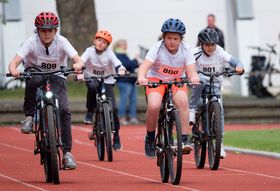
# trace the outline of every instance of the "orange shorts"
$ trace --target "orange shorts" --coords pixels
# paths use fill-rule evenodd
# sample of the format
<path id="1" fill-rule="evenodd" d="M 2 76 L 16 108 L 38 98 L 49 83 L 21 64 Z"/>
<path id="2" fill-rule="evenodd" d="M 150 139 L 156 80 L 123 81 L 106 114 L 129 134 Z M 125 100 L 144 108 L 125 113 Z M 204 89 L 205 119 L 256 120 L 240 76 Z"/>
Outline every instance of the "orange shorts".
<path id="1" fill-rule="evenodd" d="M 146 86 L 146 93 L 147 97 L 151 92 L 156 92 L 163 96 L 164 96 L 165 90 L 167 87 L 167 85 L 160 85 L 160 86 L 153 88 L 152 88 L 148 86 Z M 187 87 L 185 83 L 182 87 L 180 87 L 173 85 L 172 87 L 172 91 L 173 95 L 175 95 L 177 91 L 181 90 L 182 91 L 186 92 L 187 94 Z M 149 81 L 153 82 L 157 82 L 161 81 L 157 78 L 150 77 L 146 79 L 150 80 Z"/>

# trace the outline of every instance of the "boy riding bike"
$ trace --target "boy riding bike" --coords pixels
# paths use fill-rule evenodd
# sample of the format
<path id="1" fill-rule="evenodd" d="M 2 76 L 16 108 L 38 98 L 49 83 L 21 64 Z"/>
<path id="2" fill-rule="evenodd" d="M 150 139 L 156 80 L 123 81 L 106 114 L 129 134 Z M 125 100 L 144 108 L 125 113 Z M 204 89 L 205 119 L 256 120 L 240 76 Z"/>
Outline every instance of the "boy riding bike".
<path id="1" fill-rule="evenodd" d="M 215 30 L 208 28 L 201 30 L 198 35 L 198 39 L 200 44 L 200 46 L 192 50 L 196 58 L 196 66 L 198 71 L 209 72 L 219 72 L 223 71 L 226 66 L 227 62 L 231 67 L 235 68 L 236 72 L 240 74 L 244 73 L 243 65 L 240 61 L 229 54 L 222 48 L 218 45 L 219 39 L 217 32 Z M 195 114 L 198 108 L 200 101 L 201 93 L 204 88 L 209 84 L 209 77 L 208 77 L 200 73 L 200 77 L 204 84 L 192 87 L 192 92 L 190 102 L 190 124 L 195 124 Z M 215 82 L 215 87 L 214 91 L 219 94 L 221 93 L 221 87 L 223 80 L 223 76 L 218 76 Z M 224 149 L 222 143 L 221 148 L 221 158 L 226 158 L 226 153 Z M 221 108 L 222 114 L 222 135 L 224 131 L 224 115 L 223 108 Z"/>
<path id="2" fill-rule="evenodd" d="M 178 79 L 185 76 L 185 72 L 192 83 L 198 83 L 199 79 L 195 67 L 195 57 L 191 54 L 189 45 L 185 44 L 182 40 L 186 30 L 184 23 L 178 19 L 170 18 L 164 22 L 161 29 L 162 33 L 162 39 L 150 48 L 143 63 L 140 67 L 138 73 L 138 81 L 140 85 L 144 85 L 148 83 L 148 81 L 152 81 L 156 82 L 160 80 L 167 81 Z M 145 155 L 149 158 L 155 158 L 155 152 L 156 148 L 155 141 L 155 131 L 157 124 L 160 109 L 165 90 L 165 86 L 161 86 L 154 88 L 147 87 L 146 86 L 147 105 L 146 120 L 147 134 L 145 138 Z M 188 126 L 188 103 L 187 88 L 185 84 L 183 87 L 173 86 L 173 99 L 176 106 L 179 111 L 180 120 L 182 127 L 183 151 L 188 152 L 193 149 L 190 143 L 188 136 L 190 130 Z"/>
<path id="3" fill-rule="evenodd" d="M 54 71 L 60 69 L 61 66 L 67 66 L 67 57 L 70 57 L 75 63 L 73 66 L 76 72 L 80 73 L 83 63 L 77 52 L 65 37 L 57 34 L 59 24 L 57 16 L 51 12 L 41 12 L 36 16 L 35 21 L 36 33 L 27 40 L 19 49 L 16 53 L 16 55 L 11 61 L 9 65 L 9 70 L 13 77 L 18 77 L 20 73 L 17 68 L 23 59 L 25 63 L 24 67 L 26 71 L 31 69 L 34 70 L 43 70 Z M 71 120 L 71 114 L 68 105 L 68 98 L 66 84 L 66 77 L 58 75 L 51 78 L 51 85 L 54 92 L 58 97 L 59 101 L 61 124 L 61 135 L 62 135 L 64 167 L 66 169 L 75 169 L 76 165 L 75 161 L 71 153 L 72 145 Z M 33 117 L 35 112 L 36 98 L 36 91 L 42 79 L 42 76 L 34 76 L 26 82 L 24 105 L 23 107 L 26 118 L 23 122 L 22 130 L 21 128 L 22 133 L 28 134 L 33 132 Z"/>
<path id="4" fill-rule="evenodd" d="M 99 30 L 93 38 L 93 46 L 87 48 L 81 57 L 85 63 L 86 67 L 85 73 L 85 77 L 95 77 L 107 75 L 116 73 L 115 70 L 120 75 L 125 75 L 126 70 L 120 61 L 113 52 L 112 50 L 108 49 L 108 47 L 112 41 L 112 37 L 111 33 L 105 30 Z M 106 95 L 110 97 L 112 102 L 115 128 L 113 143 L 113 147 L 116 151 L 122 148 L 120 141 L 119 132 L 120 125 L 113 88 L 116 81 L 114 77 L 110 77 L 105 80 Z M 98 89 L 101 84 L 98 80 L 93 78 L 93 81 L 86 82 L 87 90 L 87 99 L 86 103 L 87 111 L 84 122 L 88 124 L 93 123 L 93 113 L 96 106 L 96 96 Z M 94 139 L 94 135 L 90 131 L 89 138 L 90 140 Z"/>

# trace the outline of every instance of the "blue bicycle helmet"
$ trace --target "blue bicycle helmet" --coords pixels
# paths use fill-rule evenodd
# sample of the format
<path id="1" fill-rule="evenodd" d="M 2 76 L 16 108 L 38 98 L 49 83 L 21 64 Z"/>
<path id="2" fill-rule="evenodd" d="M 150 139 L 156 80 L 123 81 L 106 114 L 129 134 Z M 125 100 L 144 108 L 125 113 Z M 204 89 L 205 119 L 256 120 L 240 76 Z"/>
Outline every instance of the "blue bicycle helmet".
<path id="1" fill-rule="evenodd" d="M 163 23 L 161 30 L 164 33 L 169 32 L 178 33 L 182 35 L 183 36 L 186 32 L 186 28 L 184 24 L 181 20 L 172 18 L 171 18 L 167 20 Z"/>
<path id="2" fill-rule="evenodd" d="M 214 29 L 208 28 L 201 30 L 198 35 L 198 38 L 199 42 L 204 43 L 204 44 L 207 43 L 213 43 L 218 44 L 219 40 L 219 37 L 217 33 Z"/>

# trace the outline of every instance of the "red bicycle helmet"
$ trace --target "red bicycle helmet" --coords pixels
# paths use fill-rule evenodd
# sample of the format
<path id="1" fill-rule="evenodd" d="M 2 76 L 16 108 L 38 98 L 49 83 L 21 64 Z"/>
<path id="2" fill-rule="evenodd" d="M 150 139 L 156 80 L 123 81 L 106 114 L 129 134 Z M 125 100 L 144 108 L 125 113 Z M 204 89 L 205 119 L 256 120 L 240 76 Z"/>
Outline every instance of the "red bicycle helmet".
<path id="1" fill-rule="evenodd" d="M 59 25 L 58 19 L 56 15 L 54 13 L 50 12 L 42 12 L 40 13 L 36 16 L 34 25 L 38 28 L 46 29 L 50 29 L 57 28 Z"/>
<path id="2" fill-rule="evenodd" d="M 101 30 L 99 31 L 95 34 L 95 39 L 98 38 L 102 38 L 108 42 L 109 45 L 112 41 L 112 36 L 110 32 L 106 30 Z"/>

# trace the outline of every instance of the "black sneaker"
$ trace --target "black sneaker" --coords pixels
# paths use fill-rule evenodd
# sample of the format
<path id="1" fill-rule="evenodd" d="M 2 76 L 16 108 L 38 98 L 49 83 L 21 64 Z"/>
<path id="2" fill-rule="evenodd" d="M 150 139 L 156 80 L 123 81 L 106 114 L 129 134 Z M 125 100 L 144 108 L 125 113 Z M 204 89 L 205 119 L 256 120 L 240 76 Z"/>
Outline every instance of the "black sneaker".
<path id="1" fill-rule="evenodd" d="M 93 124 L 93 113 L 89 112 L 87 112 L 85 116 L 84 123 L 87 124 Z"/>
<path id="2" fill-rule="evenodd" d="M 186 136 L 187 137 L 182 137 L 182 148 L 183 154 L 190 154 L 190 153 L 193 149 L 193 147 L 188 137 Z"/>
<path id="3" fill-rule="evenodd" d="M 151 140 L 151 138 L 149 138 L 146 134 L 145 141 L 145 154 L 147 158 L 154 159 L 156 156 L 156 145 L 155 140 Z"/>
<path id="4" fill-rule="evenodd" d="M 113 144 L 113 149 L 116 150 L 121 150 L 122 148 L 122 146 L 120 142 L 120 138 L 119 135 L 114 135 Z"/>

